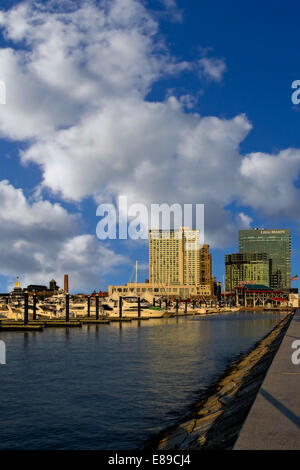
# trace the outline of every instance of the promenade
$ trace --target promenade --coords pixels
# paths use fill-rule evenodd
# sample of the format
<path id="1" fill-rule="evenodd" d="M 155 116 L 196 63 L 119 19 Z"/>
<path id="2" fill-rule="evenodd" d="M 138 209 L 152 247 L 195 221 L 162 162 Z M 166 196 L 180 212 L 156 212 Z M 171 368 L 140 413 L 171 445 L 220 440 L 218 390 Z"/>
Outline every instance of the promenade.
<path id="1" fill-rule="evenodd" d="M 296 350 L 291 348 L 293 342 L 300 339 L 300 309 L 297 309 L 275 357 L 261 386 L 244 424 L 234 447 L 234 450 L 300 450 L 300 364 L 296 365 L 292 363 L 292 354 Z"/>

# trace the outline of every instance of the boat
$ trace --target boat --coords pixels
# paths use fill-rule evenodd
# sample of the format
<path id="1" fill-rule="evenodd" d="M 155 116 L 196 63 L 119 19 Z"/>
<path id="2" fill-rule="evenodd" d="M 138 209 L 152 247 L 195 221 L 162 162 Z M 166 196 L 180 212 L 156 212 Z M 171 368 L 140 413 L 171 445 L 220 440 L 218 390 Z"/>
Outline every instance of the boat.
<path id="1" fill-rule="evenodd" d="M 122 296 L 122 317 L 138 318 L 138 296 L 129 295 L 131 296 Z M 154 306 L 150 303 L 142 296 L 140 296 L 140 305 L 141 309 L 140 316 L 143 318 L 160 318 L 164 316 L 165 310 L 159 307 Z M 100 304 L 100 311 L 102 310 L 109 317 L 119 317 L 119 310 L 120 298 L 121 296 L 114 294 L 111 298 L 107 299 Z"/>

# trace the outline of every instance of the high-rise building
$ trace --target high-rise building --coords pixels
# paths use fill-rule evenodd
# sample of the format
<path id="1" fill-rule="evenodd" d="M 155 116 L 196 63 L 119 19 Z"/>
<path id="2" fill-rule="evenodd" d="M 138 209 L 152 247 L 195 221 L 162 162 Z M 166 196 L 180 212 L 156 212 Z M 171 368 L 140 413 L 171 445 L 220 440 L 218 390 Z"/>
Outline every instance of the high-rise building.
<path id="1" fill-rule="evenodd" d="M 214 280 L 215 279 L 212 275 L 212 259 L 211 254 L 209 251 L 209 245 L 205 244 L 200 249 L 200 285 L 210 285 L 211 289 L 212 293 L 213 292 Z"/>
<path id="2" fill-rule="evenodd" d="M 225 288 L 227 292 L 244 283 L 251 283 L 269 286 L 269 282 L 272 262 L 266 253 L 237 253 L 233 254 L 225 255 Z"/>
<path id="3" fill-rule="evenodd" d="M 211 260 L 211 256 L 209 252 L 209 245 L 199 245 L 199 231 L 190 229 L 189 227 L 182 227 L 178 230 L 149 230 L 149 281 L 153 284 L 176 285 L 208 285 L 212 288 Z"/>
<path id="4" fill-rule="evenodd" d="M 239 230 L 239 253 L 265 253 L 271 261 L 271 268 L 269 274 L 269 281 L 268 285 L 273 288 L 291 288 L 291 235 L 289 229 L 272 229 L 268 230 L 256 228 L 255 229 L 245 230 Z"/>

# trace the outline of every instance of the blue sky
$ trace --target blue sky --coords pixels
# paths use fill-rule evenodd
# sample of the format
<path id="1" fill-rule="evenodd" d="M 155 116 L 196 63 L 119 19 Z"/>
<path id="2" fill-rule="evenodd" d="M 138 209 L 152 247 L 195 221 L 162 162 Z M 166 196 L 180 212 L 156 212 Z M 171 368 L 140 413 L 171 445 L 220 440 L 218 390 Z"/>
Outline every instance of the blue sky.
<path id="1" fill-rule="evenodd" d="M 2 209 L 0 215 L 0 288 L 5 291 L 17 274 L 24 283 L 48 283 L 53 275 L 61 285 L 64 272 L 70 272 L 70 285 L 75 291 L 107 288 L 107 283 L 128 282 L 136 258 L 142 266 L 140 280 L 147 277 L 148 245 L 142 242 L 100 241 L 95 237 L 97 203 L 114 201 L 119 194 L 127 194 L 131 202 L 158 203 L 205 203 L 206 242 L 212 246 L 214 275 L 221 281 L 224 271 L 224 254 L 237 251 L 238 229 L 247 227 L 292 228 L 292 274 L 298 273 L 300 242 L 299 221 L 300 107 L 291 103 L 292 82 L 300 78 L 300 58 L 298 52 L 300 6 L 293 1 L 175 1 L 113 0 L 109 2 L 24 2 L 2 1 L 1 10 L 0 78 L 6 81 L 8 102 L 0 108 L 1 159 L 0 198 Z"/>

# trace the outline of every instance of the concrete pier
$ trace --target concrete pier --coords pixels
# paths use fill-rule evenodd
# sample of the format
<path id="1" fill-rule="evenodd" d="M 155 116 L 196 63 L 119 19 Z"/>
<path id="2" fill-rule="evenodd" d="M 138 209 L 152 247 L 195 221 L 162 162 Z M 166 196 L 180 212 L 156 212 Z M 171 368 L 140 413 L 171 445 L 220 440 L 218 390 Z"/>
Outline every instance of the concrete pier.
<path id="1" fill-rule="evenodd" d="M 239 435 L 233 450 L 300 450 L 300 364 L 293 364 L 292 359 L 292 354 L 296 352 L 295 344 L 293 350 L 292 345 L 295 341 L 299 341 L 297 348 L 299 351 L 300 345 L 300 309 L 297 309 L 295 314 L 284 337 L 279 349 L 266 375 Z M 296 355 L 300 359 L 300 352 Z"/>
<path id="2" fill-rule="evenodd" d="M 291 316 L 286 314 L 266 337 L 262 339 L 250 352 L 242 356 L 238 361 L 234 361 L 224 373 L 206 392 L 200 394 L 199 399 L 191 408 L 190 412 L 184 415 L 180 421 L 151 438 L 146 446 L 145 450 L 217 450 L 223 450 L 232 449 L 235 444 L 246 418 L 269 368 L 278 350 L 290 324 Z"/>

